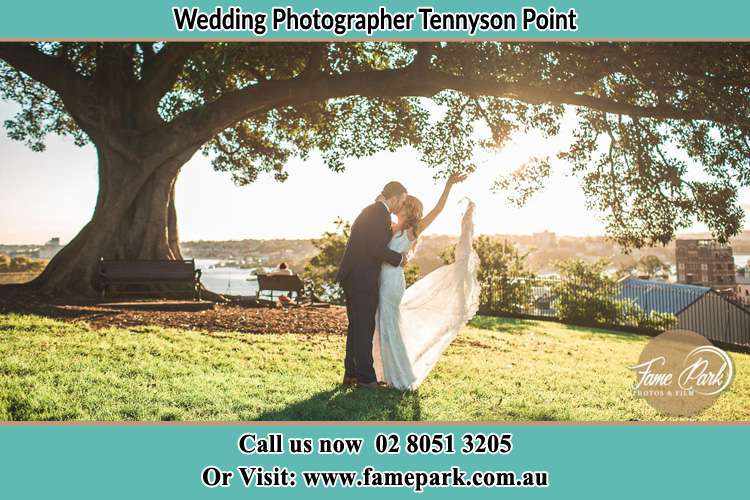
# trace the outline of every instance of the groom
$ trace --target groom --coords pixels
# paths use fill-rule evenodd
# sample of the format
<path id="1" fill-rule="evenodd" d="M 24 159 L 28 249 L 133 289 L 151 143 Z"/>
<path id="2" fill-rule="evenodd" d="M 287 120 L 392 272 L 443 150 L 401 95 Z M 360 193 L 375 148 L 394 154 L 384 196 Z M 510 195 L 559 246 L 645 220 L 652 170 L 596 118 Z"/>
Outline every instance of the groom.
<path id="1" fill-rule="evenodd" d="M 407 192 L 404 186 L 394 181 L 385 185 L 381 194 L 384 201 L 377 201 L 364 209 L 353 223 L 345 252 L 335 279 L 344 288 L 348 320 L 348 327 L 346 345 L 344 384 L 356 384 L 363 387 L 372 388 L 379 387 L 374 370 L 372 350 L 379 291 L 378 286 L 381 264 L 385 262 L 393 266 L 403 266 L 406 262 L 406 256 L 389 249 L 388 245 L 392 237 L 390 213 L 397 213 L 406 200 Z"/>

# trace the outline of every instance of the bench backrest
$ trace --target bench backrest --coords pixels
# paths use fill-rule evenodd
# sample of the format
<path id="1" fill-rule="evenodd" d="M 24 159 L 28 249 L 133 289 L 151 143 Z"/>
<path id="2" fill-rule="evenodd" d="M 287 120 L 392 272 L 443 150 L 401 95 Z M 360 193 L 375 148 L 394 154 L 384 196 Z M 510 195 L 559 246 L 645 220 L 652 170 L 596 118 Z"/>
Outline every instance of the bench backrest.
<path id="1" fill-rule="evenodd" d="M 99 269 L 101 276 L 110 281 L 158 281 L 162 280 L 169 281 L 190 281 L 195 279 L 195 264 L 193 260 L 101 260 Z"/>
<path id="2" fill-rule="evenodd" d="M 257 274 L 259 290 L 294 291 L 300 291 L 304 289 L 304 284 L 298 275 L 293 275 Z"/>

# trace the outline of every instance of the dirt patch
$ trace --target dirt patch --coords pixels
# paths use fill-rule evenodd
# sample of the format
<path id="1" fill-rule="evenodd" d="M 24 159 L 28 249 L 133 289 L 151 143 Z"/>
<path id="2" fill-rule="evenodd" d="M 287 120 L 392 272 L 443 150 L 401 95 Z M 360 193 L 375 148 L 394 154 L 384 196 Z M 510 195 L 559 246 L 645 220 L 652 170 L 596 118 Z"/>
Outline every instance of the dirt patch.
<path id="1" fill-rule="evenodd" d="M 34 314 L 66 321 L 83 321 L 96 329 L 112 327 L 121 328 L 140 326 L 157 326 L 190 330 L 223 331 L 233 331 L 247 333 L 345 334 L 347 327 L 346 310 L 342 307 L 332 306 L 327 308 L 307 307 L 250 307 L 240 304 L 216 304 L 213 309 L 201 311 L 164 311 L 115 308 L 93 303 L 66 304 L 45 302 L 27 297 L 0 297 L 0 313 Z"/>

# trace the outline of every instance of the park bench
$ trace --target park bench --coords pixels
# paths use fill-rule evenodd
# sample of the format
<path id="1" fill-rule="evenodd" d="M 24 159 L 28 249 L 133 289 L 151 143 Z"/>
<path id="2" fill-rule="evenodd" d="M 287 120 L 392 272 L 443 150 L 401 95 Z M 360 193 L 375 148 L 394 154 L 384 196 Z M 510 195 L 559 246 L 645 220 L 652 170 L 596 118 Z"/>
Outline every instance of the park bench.
<path id="1" fill-rule="evenodd" d="M 119 294 L 178 294 L 190 293 L 194 300 L 201 300 L 201 288 L 200 283 L 201 271 L 195 268 L 195 260 L 107 260 L 101 259 L 99 265 L 99 282 L 102 301 L 106 294 L 114 293 Z"/>
<path id="2" fill-rule="evenodd" d="M 262 292 L 270 292 L 270 299 L 274 301 L 274 292 L 280 292 L 290 294 L 295 293 L 298 303 L 305 291 L 305 284 L 297 274 L 290 275 L 278 274 L 257 274 L 258 287 L 257 297 L 260 301 Z"/>

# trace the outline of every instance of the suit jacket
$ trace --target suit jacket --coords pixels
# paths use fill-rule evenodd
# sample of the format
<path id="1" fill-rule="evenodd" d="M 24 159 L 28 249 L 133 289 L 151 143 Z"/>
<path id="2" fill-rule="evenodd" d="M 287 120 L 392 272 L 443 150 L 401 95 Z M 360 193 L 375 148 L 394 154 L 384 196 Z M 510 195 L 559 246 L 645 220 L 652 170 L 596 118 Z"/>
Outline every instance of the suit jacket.
<path id="1" fill-rule="evenodd" d="M 402 258 L 401 254 L 388 248 L 388 244 L 392 237 L 391 222 L 388 210 L 383 203 L 375 202 L 364 209 L 352 224 L 349 240 L 335 280 L 342 285 L 344 289 L 366 291 L 377 291 L 381 264 L 386 262 L 394 266 L 400 265 Z"/>

